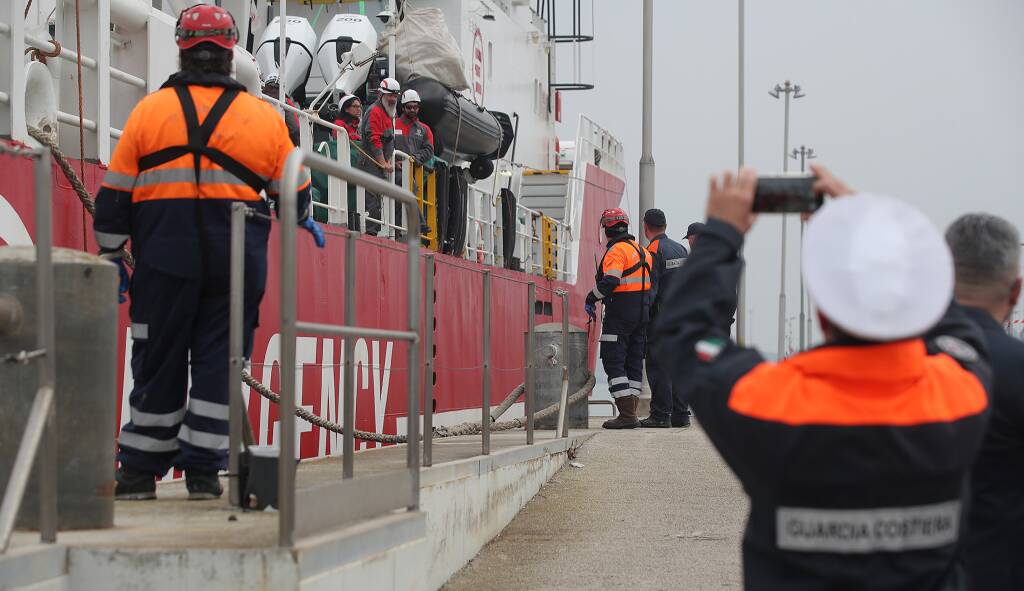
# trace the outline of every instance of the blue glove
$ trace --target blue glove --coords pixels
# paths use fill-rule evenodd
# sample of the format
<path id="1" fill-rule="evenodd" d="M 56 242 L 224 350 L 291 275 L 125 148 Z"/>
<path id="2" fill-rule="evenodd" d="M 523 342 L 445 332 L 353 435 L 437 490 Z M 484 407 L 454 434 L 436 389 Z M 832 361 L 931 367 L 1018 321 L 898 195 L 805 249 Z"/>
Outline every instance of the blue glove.
<path id="1" fill-rule="evenodd" d="M 585 303 L 585 310 L 587 314 L 591 321 L 596 321 L 597 316 L 596 313 L 596 304 L 592 303 Z"/>
<path id="2" fill-rule="evenodd" d="M 315 243 L 318 248 L 324 248 L 326 243 L 325 235 L 319 225 L 313 220 L 312 216 L 308 216 L 300 225 L 304 229 L 311 233 Z"/>
<path id="3" fill-rule="evenodd" d="M 120 257 L 112 260 L 118 267 L 119 276 L 118 297 L 119 304 L 124 303 L 128 300 L 125 295 L 129 291 L 131 280 L 125 261 Z"/>

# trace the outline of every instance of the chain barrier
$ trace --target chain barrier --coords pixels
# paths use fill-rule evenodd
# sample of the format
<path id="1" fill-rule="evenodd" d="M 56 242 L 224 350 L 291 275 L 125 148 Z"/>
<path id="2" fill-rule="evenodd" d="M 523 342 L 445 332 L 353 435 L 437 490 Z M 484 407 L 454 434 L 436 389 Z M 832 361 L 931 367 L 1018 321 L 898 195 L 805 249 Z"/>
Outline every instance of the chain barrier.
<path id="1" fill-rule="evenodd" d="M 85 209 L 90 215 L 95 215 L 95 204 L 84 185 L 57 144 L 55 134 L 49 134 L 36 127 L 28 126 L 29 135 L 48 148 Z M 496 422 L 526 390 L 524 384 L 519 384 L 491 413 L 492 424 L 490 431 L 502 431 L 524 428 L 526 424 L 526 417 L 502 422 Z M 434 427 L 433 438 L 443 438 L 481 433 L 482 427 L 481 422 L 469 422 L 447 427 Z M 340 434 L 344 433 L 342 426 L 300 407 L 296 407 L 294 415 L 321 428 Z M 407 442 L 406 435 L 394 435 L 356 430 L 353 435 L 356 439 L 381 443 L 398 444 Z M 276 404 L 280 402 L 280 396 L 243 369 L 241 375 L 244 383 L 265 398 Z M 568 404 L 572 404 L 588 395 L 597 381 L 591 373 L 583 387 L 568 398 Z M 556 403 L 534 414 L 534 420 L 545 418 L 558 411 L 560 403 Z M 134 259 L 129 251 L 122 249 L 121 254 L 128 265 L 134 268 Z"/>

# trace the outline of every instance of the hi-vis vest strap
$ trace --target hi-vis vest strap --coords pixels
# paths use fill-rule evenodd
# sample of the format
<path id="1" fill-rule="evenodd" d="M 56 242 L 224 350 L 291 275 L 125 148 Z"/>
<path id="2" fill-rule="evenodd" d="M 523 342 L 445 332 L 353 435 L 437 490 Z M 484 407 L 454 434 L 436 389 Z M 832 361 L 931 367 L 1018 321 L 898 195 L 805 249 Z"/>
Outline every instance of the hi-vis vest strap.
<path id="1" fill-rule="evenodd" d="M 204 121 L 200 125 L 195 104 L 187 86 L 174 86 L 185 117 L 188 141 L 186 145 L 171 146 L 140 157 L 138 163 L 139 173 L 165 164 L 188 154 L 192 154 L 195 179 L 197 186 L 201 180 L 201 157 L 205 157 L 253 189 L 259 199 L 259 193 L 266 188 L 268 181 L 231 156 L 220 150 L 209 146 L 209 142 L 217 125 L 239 93 L 238 89 L 226 88 L 215 102 Z"/>
<path id="2" fill-rule="evenodd" d="M 598 267 L 598 281 L 604 275 L 611 275 L 619 278 L 619 284 L 614 288 L 613 293 L 647 291 L 651 286 L 651 259 L 649 253 L 635 242 L 631 240 L 623 240 L 612 245 L 605 253 Z M 610 254 L 614 249 L 618 251 L 612 261 L 606 266 Z"/>

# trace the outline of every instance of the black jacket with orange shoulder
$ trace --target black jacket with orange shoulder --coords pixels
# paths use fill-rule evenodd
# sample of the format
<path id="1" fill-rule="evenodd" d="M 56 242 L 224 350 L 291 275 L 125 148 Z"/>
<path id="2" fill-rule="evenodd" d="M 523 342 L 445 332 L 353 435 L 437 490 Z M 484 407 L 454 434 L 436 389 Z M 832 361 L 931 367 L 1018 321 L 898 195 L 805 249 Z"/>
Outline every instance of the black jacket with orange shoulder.
<path id="1" fill-rule="evenodd" d="M 966 583 L 954 557 L 963 527 L 966 479 L 986 425 L 990 379 L 984 337 L 955 304 L 928 336 L 887 343 L 848 342 L 828 344 L 777 363 L 766 362 L 757 351 L 730 342 L 727 328 L 736 306 L 736 288 L 743 262 L 738 254 L 743 238 L 732 226 L 712 218 L 676 281 L 667 287 L 656 332 L 656 354 L 671 367 L 703 429 L 742 484 L 752 503 L 742 546 L 746 589 L 962 589 Z"/>

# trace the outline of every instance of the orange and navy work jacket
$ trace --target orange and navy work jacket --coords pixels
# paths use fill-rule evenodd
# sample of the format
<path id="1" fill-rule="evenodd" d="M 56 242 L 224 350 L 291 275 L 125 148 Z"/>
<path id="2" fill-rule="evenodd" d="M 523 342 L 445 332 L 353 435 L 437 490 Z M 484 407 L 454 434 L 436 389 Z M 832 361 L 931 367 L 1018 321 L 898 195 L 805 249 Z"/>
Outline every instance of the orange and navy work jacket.
<path id="1" fill-rule="evenodd" d="M 756 350 L 741 347 L 729 340 L 728 325 L 736 305 L 736 289 L 743 263 L 738 254 L 743 238 L 731 225 L 712 219 L 677 279 L 667 286 L 663 307 L 654 326 L 654 353 L 674 372 L 673 377 L 709 437 L 750 496 L 750 510 L 743 543 L 745 589 L 961 589 L 963 582 L 954 555 L 964 527 L 966 480 L 986 427 L 991 379 L 984 336 L 955 303 L 928 336 L 887 343 L 871 343 L 848 338 L 807 351 L 778 363 L 766 362 Z"/>
<path id="2" fill-rule="evenodd" d="M 177 72 L 160 89 L 144 98 L 133 110 L 113 154 L 96 201 L 95 234 L 101 250 L 117 250 L 130 238 L 134 255 L 138 262 L 177 276 L 196 277 L 227 268 L 231 203 L 243 202 L 267 217 L 271 209 L 261 193 L 276 201 L 286 158 L 293 148 L 283 119 L 269 104 L 246 93 L 244 88 L 232 78 Z M 247 262 L 265 261 L 269 219 L 256 217 L 247 220 Z M 308 174 L 299 182 L 298 213 L 300 222 L 307 216 L 310 198 Z M 191 118 L 198 126 L 186 124 Z"/>
<path id="3" fill-rule="evenodd" d="M 596 285 L 591 294 L 596 301 L 618 294 L 645 292 L 652 288 L 652 255 L 631 236 L 627 234 L 610 242 L 597 270 Z"/>

